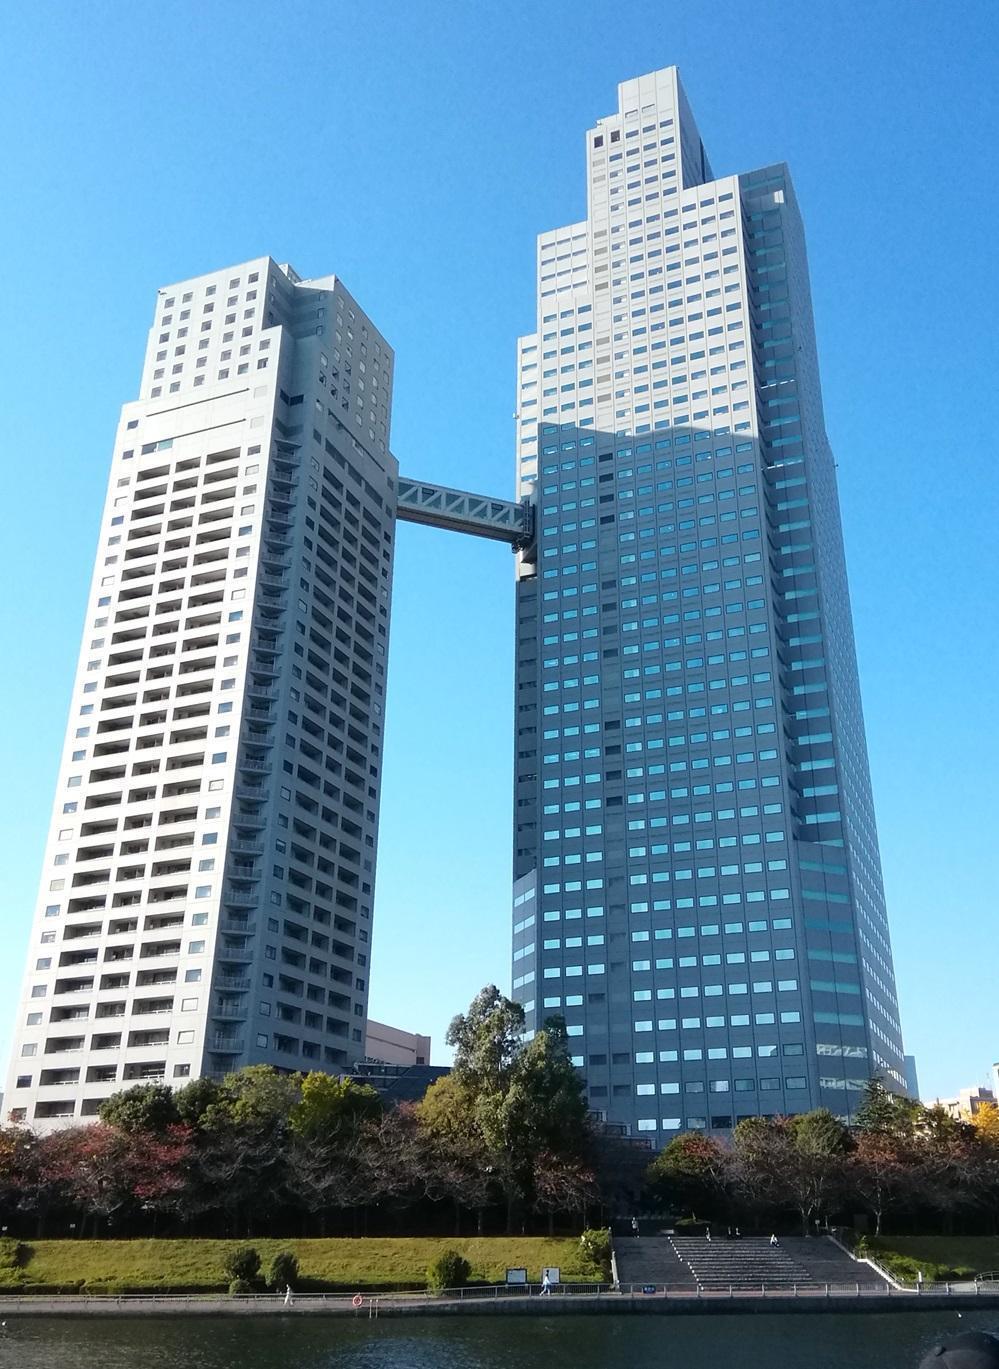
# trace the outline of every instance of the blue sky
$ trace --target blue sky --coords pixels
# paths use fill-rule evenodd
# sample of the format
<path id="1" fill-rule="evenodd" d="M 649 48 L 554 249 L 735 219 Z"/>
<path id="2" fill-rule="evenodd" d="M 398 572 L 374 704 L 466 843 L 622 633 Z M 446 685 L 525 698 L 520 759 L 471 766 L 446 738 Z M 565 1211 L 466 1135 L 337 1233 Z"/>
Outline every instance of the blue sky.
<path id="1" fill-rule="evenodd" d="M 806 221 L 828 426 L 838 461 L 873 773 L 906 1045 L 917 1055 L 924 1097 L 983 1080 L 999 1050 L 997 852 L 995 174 L 994 57 L 999 31 L 994 3 L 724 3 L 465 2 L 103 3 L 22 4 L 0 16 L 4 142 L 0 356 L 7 588 L 0 601 L 6 667 L 0 675 L 0 908 L 6 953 L 0 961 L 0 1060 L 5 1059 L 42 855 L 118 407 L 135 396 L 157 286 L 269 252 L 307 276 L 338 272 L 397 350 L 393 445 L 406 473 L 505 496 L 513 486 L 514 339 L 533 323 L 535 234 L 584 215 L 583 131 L 615 108 L 617 81 L 677 62 L 717 174 L 788 160 Z M 512 673 L 512 561 L 504 547 L 406 525 L 399 530 L 371 1008 L 373 1016 L 442 1038 L 447 1022 L 486 981 L 508 987 Z"/>

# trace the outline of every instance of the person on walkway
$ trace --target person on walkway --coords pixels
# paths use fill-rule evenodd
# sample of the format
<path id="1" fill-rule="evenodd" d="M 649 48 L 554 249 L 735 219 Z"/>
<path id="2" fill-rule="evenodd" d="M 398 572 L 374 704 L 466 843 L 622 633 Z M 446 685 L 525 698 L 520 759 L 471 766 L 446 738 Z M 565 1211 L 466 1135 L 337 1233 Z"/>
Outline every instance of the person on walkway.
<path id="1" fill-rule="evenodd" d="M 711 1244 L 712 1238 L 710 1228 L 705 1233 L 706 1241 Z"/>
<path id="2" fill-rule="evenodd" d="M 284 1300 L 284 1306 L 287 1307 L 293 1306 L 293 1296 L 290 1284 L 287 1284 Z"/>
<path id="3" fill-rule="evenodd" d="M 775 1233 L 772 1233 L 769 1243 L 770 1247 L 775 1247 L 779 1246 L 779 1242 L 777 1237 Z"/>
<path id="4" fill-rule="evenodd" d="M 542 1284 L 540 1292 L 540 1296 L 551 1296 L 551 1284 L 549 1274 L 546 1269 L 543 1274 Z"/>
<path id="5" fill-rule="evenodd" d="M 639 1223 L 637 1217 L 633 1216 L 631 1220 L 631 1225 L 632 1233 L 635 1238 L 638 1238 L 640 1234 L 639 1227 Z"/>

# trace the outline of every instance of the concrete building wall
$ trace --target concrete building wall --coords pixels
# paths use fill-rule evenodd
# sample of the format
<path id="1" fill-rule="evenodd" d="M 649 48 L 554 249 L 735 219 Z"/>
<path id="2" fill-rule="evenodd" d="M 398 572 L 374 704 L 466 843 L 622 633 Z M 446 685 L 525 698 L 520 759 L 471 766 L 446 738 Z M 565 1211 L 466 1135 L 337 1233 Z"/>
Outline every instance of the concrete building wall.
<path id="1" fill-rule="evenodd" d="M 412 1033 L 368 1019 L 366 1026 L 364 1055 L 367 1059 L 393 1065 L 430 1065 L 431 1037 Z"/>
<path id="2" fill-rule="evenodd" d="M 117 436 L 7 1086 L 7 1117 L 44 1128 L 92 1117 L 110 1092 L 147 1079 L 175 1083 L 260 1061 L 288 1069 L 347 1067 L 363 1047 L 382 747 L 397 465 L 388 451 L 393 352 L 336 277 L 304 282 L 290 268 L 262 258 L 159 290 L 138 400 L 124 405 Z"/>

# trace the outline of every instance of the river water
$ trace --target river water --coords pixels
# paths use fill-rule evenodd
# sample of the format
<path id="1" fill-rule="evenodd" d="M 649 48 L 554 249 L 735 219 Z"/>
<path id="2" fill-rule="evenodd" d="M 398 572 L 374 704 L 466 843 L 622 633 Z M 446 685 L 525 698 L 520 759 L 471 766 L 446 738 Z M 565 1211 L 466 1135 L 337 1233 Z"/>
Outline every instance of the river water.
<path id="1" fill-rule="evenodd" d="M 281 1318 L 253 1319 L 164 1319 L 106 1320 L 9 1318 L 0 1333 L 0 1365 L 5 1369 L 534 1369 L 733 1369 L 913 1369 L 938 1336 L 972 1329 L 999 1330 L 999 1312 L 930 1312 L 785 1315 L 765 1314 L 686 1316 L 576 1316 L 547 1319 L 508 1317 L 365 1321 Z"/>

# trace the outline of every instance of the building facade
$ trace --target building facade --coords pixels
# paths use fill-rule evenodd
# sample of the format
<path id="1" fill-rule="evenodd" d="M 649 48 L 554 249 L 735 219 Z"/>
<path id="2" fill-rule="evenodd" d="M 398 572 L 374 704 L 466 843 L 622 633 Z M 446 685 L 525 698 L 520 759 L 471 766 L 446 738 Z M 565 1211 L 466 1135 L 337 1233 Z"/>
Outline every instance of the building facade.
<path id="1" fill-rule="evenodd" d="M 994 1091 L 982 1086 L 973 1086 L 960 1090 L 956 1097 L 936 1100 L 936 1105 L 943 1108 L 954 1120 L 969 1121 L 977 1115 L 983 1107 L 994 1108 L 996 1104 L 996 1095 Z"/>
<path id="2" fill-rule="evenodd" d="M 592 1108 L 659 1145 L 682 1129 L 727 1129 L 743 1117 L 827 1108 L 848 1118 L 873 1073 L 904 1092 L 904 1063 L 863 725 L 833 459 L 825 434 L 802 224 L 786 166 L 721 177 L 713 175 L 674 67 L 620 85 L 618 110 L 586 134 L 587 218 L 538 237 L 536 330 L 519 341 L 518 492 L 536 498 L 537 562 L 518 571 L 513 986 L 533 1030 L 551 1014 L 563 1015 Z"/>
<path id="3" fill-rule="evenodd" d="M 430 1064 L 431 1040 L 429 1036 L 412 1033 L 368 1019 L 366 1027 L 364 1056 L 367 1062 L 400 1066 L 420 1065 L 425 1066 Z"/>
<path id="4" fill-rule="evenodd" d="M 394 354 L 337 278 L 303 281 L 289 268 L 264 258 L 160 290 L 138 400 L 124 405 L 115 446 L 9 1075 L 6 1116 L 42 1128 L 93 1117 L 106 1096 L 139 1080 L 177 1082 L 260 1062 L 291 1069 L 347 1069 L 363 1052 L 382 749 L 397 467 L 388 447 Z"/>

